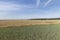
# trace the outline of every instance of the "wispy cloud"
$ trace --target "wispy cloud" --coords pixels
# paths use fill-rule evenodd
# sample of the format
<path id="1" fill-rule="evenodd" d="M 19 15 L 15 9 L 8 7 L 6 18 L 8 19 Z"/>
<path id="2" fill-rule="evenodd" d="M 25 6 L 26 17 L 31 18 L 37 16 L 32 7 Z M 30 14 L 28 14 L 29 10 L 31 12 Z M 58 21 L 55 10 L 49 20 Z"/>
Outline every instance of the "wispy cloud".
<path id="1" fill-rule="evenodd" d="M 49 0 L 45 3 L 44 7 L 45 7 L 53 0 Z"/>
<path id="2" fill-rule="evenodd" d="M 52 3 L 54 0 L 48 0 L 46 1 L 46 0 L 33 0 L 33 1 L 31 0 L 28 1 L 28 0 L 0 0 L 0 19 L 17 19 L 18 18 L 18 19 L 35 18 L 37 17 L 38 18 L 38 17 L 45 17 L 46 16 L 46 17 L 53 17 L 54 16 L 55 17 L 54 15 L 56 12 L 57 16 L 59 16 L 60 11 L 59 10 L 60 10 L 59 8 L 60 8 L 60 5 L 59 4 L 60 2 L 59 2 L 60 0 L 57 2 L 57 0 L 56 0 L 56 3 L 53 5 L 53 7 L 49 8 L 47 5 L 49 5 L 51 3 L 52 4 Z M 42 7 L 46 7 L 46 8 L 42 8 Z M 53 7 L 56 7 L 56 8 L 53 8 Z M 38 8 L 37 10 L 36 8 Z M 57 12 L 56 9 L 57 9 Z M 45 3 L 45 2 L 47 2 Z M 41 6 L 39 7 L 39 6 Z M 49 9 L 47 10 L 47 9 Z M 45 5 L 44 5 L 45 4 Z M 57 5 L 56 5 L 57 4 Z M 50 5 L 51 6 L 51 5 Z M 41 7 L 41 8 L 40 7 Z M 59 9 L 59 10 L 58 10 Z M 58 11 L 59 11 L 59 12 Z M 58 13 L 58 14 L 57 14 Z M 51 15 L 50 14 L 51 14 Z M 52 14 L 53 14 L 53 15 Z"/>
<path id="3" fill-rule="evenodd" d="M 36 4 L 36 8 L 38 8 L 40 3 L 40 0 L 37 0 Z"/>
<path id="4" fill-rule="evenodd" d="M 6 2 L 2 1 L 0 1 L 0 19 L 7 17 L 5 16 L 9 14 L 9 10 L 10 11 L 18 10 L 20 7 L 20 6 L 13 3 Z"/>
<path id="5" fill-rule="evenodd" d="M 32 6 L 30 5 L 24 5 L 20 4 L 20 5 L 12 3 L 6 2 L 0 2 L 0 11 L 3 10 L 1 11 L 6 10 L 6 11 L 10 10 L 14 10 L 27 8 L 32 8 Z"/>
<path id="6" fill-rule="evenodd" d="M 0 1 L 0 19 L 4 18 L 2 19 L 9 17 L 5 15 L 9 15 L 11 11 L 12 15 L 15 11 L 20 11 L 25 9 L 28 8 L 34 8 L 32 7 L 34 6 L 30 5 L 19 4 L 8 2 Z M 11 15 L 10 14 L 10 16 L 11 16 Z"/>

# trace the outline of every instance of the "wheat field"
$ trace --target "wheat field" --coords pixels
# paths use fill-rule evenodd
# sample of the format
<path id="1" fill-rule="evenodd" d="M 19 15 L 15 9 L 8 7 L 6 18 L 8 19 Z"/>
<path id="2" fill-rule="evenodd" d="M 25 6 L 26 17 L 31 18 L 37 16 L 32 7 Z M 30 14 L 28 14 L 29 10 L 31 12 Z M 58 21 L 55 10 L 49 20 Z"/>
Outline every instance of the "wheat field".
<path id="1" fill-rule="evenodd" d="M 4 27 L 17 26 L 24 26 L 37 25 L 42 25 L 43 23 L 43 25 L 47 24 L 45 25 L 50 24 L 60 24 L 60 20 L 0 20 L 0 27 Z"/>

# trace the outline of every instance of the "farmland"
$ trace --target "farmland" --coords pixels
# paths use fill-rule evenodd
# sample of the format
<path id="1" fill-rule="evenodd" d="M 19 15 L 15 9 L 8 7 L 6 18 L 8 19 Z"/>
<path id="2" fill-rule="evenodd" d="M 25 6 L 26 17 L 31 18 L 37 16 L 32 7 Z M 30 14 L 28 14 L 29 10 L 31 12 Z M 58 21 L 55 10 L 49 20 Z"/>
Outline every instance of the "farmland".
<path id="1" fill-rule="evenodd" d="M 60 20 L 1 20 L 0 23 L 0 27 L 4 27 L 17 26 L 24 26 L 37 25 L 42 25 L 40 24 L 44 25 L 47 24 L 45 25 L 50 24 L 60 24 Z"/>
<path id="2" fill-rule="evenodd" d="M 1 20 L 0 23 L 0 40 L 60 40 L 60 20 Z"/>

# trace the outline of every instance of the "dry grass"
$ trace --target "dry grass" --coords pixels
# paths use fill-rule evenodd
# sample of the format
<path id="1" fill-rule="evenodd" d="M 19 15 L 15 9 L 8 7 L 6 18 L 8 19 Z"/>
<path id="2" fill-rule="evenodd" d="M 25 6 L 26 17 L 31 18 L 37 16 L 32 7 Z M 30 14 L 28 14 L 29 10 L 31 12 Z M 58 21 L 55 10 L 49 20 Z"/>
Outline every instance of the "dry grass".
<path id="1" fill-rule="evenodd" d="M 0 21 L 0 27 L 4 27 L 13 26 L 24 26 L 35 25 L 48 24 L 60 24 L 60 20 L 2 20 L 4 21 Z"/>

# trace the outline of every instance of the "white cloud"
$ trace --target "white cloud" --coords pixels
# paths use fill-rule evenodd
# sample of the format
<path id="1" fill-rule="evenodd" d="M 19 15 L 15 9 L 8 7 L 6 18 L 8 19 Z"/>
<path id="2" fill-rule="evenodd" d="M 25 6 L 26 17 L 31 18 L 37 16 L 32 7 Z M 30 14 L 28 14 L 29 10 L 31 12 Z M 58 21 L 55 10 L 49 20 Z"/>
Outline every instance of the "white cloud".
<path id="1" fill-rule="evenodd" d="M 36 5 L 36 7 L 37 9 L 40 3 L 40 0 L 37 0 Z"/>
<path id="2" fill-rule="evenodd" d="M 49 0 L 45 3 L 44 7 L 45 7 L 53 0 Z"/>

